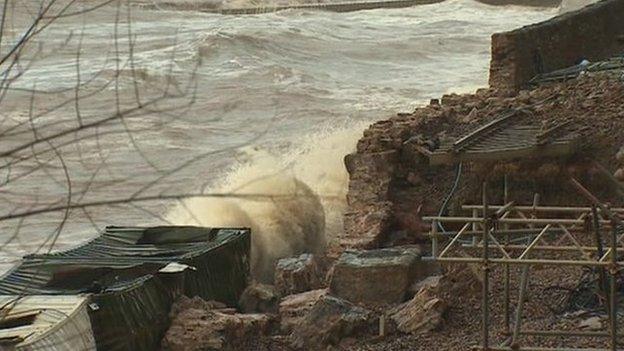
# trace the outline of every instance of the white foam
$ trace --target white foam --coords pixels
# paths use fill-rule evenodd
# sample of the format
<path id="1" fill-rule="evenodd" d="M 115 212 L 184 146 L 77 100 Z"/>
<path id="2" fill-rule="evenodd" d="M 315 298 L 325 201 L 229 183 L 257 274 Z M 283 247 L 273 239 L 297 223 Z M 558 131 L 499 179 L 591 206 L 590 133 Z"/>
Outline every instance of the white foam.
<path id="1" fill-rule="evenodd" d="M 167 219 L 176 224 L 199 225 L 215 227 L 224 226 L 246 226 L 252 228 L 252 273 L 256 279 L 267 282 L 271 280 L 276 259 L 286 257 L 305 252 L 319 252 L 323 250 L 326 242 L 342 229 L 342 215 L 345 209 L 348 178 L 343 162 L 343 156 L 353 151 L 365 125 L 358 124 L 350 128 L 330 130 L 305 137 L 300 142 L 300 147 L 284 155 L 276 155 L 252 149 L 246 150 L 251 160 L 230 173 L 224 181 L 206 190 L 206 193 L 229 193 L 237 195 L 263 195 L 263 197 L 243 198 L 195 198 L 187 201 L 173 209 Z"/>

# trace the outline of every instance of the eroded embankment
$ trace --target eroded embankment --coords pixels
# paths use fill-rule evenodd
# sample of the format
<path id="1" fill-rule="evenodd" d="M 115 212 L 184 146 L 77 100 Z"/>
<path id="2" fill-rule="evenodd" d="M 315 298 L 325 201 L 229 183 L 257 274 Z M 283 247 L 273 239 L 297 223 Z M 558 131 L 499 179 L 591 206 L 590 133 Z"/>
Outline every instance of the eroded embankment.
<path id="1" fill-rule="evenodd" d="M 534 90 L 521 90 L 517 96 L 507 97 L 492 89 L 480 89 L 474 94 L 443 96 L 440 102 L 436 101 L 409 114 L 401 114 L 388 120 L 375 123 L 365 131 L 357 146 L 357 152 L 347 156 L 345 160 L 350 177 L 348 197 L 349 208 L 345 218 L 345 232 L 342 244 L 346 246 L 371 247 L 382 246 L 405 237 L 418 241 L 422 228 L 416 213 L 437 214 L 444 199 L 452 188 L 457 175 L 455 166 L 430 167 L 417 148 L 418 143 L 435 143 L 445 139 L 453 139 L 472 130 L 512 109 L 522 109 L 545 128 L 556 123 L 569 121 L 574 128 L 583 132 L 586 146 L 581 154 L 569 159 L 559 159 L 549 163 L 524 161 L 507 169 L 505 164 L 464 165 L 455 195 L 448 207 L 451 212 L 460 202 L 478 200 L 478 188 L 487 173 L 494 186 L 493 193 L 503 193 L 495 186 L 502 183 L 503 172 L 513 174 L 510 197 L 520 202 L 530 202 L 533 193 L 539 192 L 543 203 L 576 205 L 580 199 L 572 194 L 562 173 L 570 171 L 575 172 L 605 201 L 617 202 L 602 178 L 588 169 L 585 157 L 597 159 L 614 172 L 616 168 L 615 157 L 618 147 L 624 143 L 624 84 L 621 71 L 586 73 L 576 79 L 541 86 Z"/>

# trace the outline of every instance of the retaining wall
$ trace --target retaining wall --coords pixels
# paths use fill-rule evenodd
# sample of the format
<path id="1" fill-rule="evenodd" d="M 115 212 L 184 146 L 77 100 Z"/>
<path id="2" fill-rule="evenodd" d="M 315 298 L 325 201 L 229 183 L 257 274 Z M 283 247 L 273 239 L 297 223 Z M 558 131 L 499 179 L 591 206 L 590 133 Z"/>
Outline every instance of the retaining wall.
<path id="1" fill-rule="evenodd" d="M 507 32 L 497 33 L 492 36 L 492 53 L 489 82 L 491 87 L 503 91 L 516 91 L 539 73 L 544 73 L 574 65 L 585 59 L 596 61 L 624 53 L 624 0 L 604 0 L 579 10 L 567 13 L 547 21 Z"/>

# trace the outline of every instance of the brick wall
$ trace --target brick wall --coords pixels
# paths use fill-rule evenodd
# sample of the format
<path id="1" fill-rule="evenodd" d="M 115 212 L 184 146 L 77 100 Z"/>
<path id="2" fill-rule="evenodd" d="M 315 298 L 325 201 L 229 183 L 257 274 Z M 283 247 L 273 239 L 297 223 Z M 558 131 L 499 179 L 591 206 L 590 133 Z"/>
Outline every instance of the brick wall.
<path id="1" fill-rule="evenodd" d="M 489 82 L 490 87 L 505 91 L 516 91 L 537 74 L 571 66 L 578 63 L 583 59 L 593 61 L 603 59 L 624 53 L 624 0 L 604 0 L 579 10 L 567 13 L 544 22 L 520 28 L 509 32 L 495 33 L 492 37 L 492 53 Z"/>

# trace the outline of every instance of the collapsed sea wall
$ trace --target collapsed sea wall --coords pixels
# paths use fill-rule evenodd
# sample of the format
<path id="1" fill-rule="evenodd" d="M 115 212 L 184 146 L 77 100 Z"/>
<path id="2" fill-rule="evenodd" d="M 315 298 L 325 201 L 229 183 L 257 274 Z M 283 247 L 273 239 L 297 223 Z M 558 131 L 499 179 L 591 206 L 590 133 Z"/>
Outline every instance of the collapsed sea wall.
<path id="1" fill-rule="evenodd" d="M 577 64 L 584 59 L 596 61 L 624 53 L 624 0 L 604 0 L 576 11 L 570 12 L 541 23 L 531 25 L 507 32 L 495 33 L 492 37 L 492 53 L 489 82 L 491 88 L 503 91 L 516 91 L 538 74 L 548 72 Z"/>
<path id="2" fill-rule="evenodd" d="M 418 146 L 440 143 L 445 139 L 454 139 L 500 116 L 507 111 L 539 105 L 540 110 L 534 112 L 534 117 L 548 124 L 551 117 L 574 118 L 585 128 L 603 133 L 598 139 L 609 140 L 602 152 L 608 165 L 616 151 L 610 146 L 624 144 L 624 135 L 608 133 L 621 128 L 610 125 L 623 123 L 616 117 L 621 105 L 612 93 L 622 87 L 618 72 L 616 79 L 609 75 L 593 78 L 593 74 L 583 75 L 578 81 L 562 82 L 551 87 L 542 87 L 511 96 L 537 74 L 571 66 L 583 59 L 595 61 L 624 53 L 624 0 L 604 0 L 577 11 L 567 13 L 547 21 L 508 32 L 494 34 L 492 40 L 492 59 L 490 69 L 490 89 L 479 89 L 475 94 L 459 95 L 451 94 L 407 114 L 400 114 L 387 120 L 376 122 L 365 130 L 357 145 L 357 151 L 345 157 L 345 164 L 349 174 L 348 209 L 344 218 L 344 232 L 339 239 L 341 247 L 367 248 L 391 245 L 397 242 L 427 240 L 420 235 L 427 230 L 420 220 L 422 214 L 437 214 L 443 207 L 443 200 L 457 188 L 456 203 L 447 204 L 450 212 L 460 199 L 477 199 L 482 170 L 466 165 L 461 171 L 452 165 L 431 167 L 423 156 Z M 535 191 L 545 196 L 550 203 L 556 204 L 560 202 L 558 195 L 567 193 L 562 182 L 552 184 L 551 180 L 558 177 L 548 174 L 539 182 L 534 181 L 538 176 L 529 171 L 534 165 L 529 165 L 523 172 L 529 175 L 527 180 L 520 180 L 516 187 L 522 191 L 513 195 L 518 199 Z M 572 199 L 564 198 L 562 203 L 570 204 Z"/>

